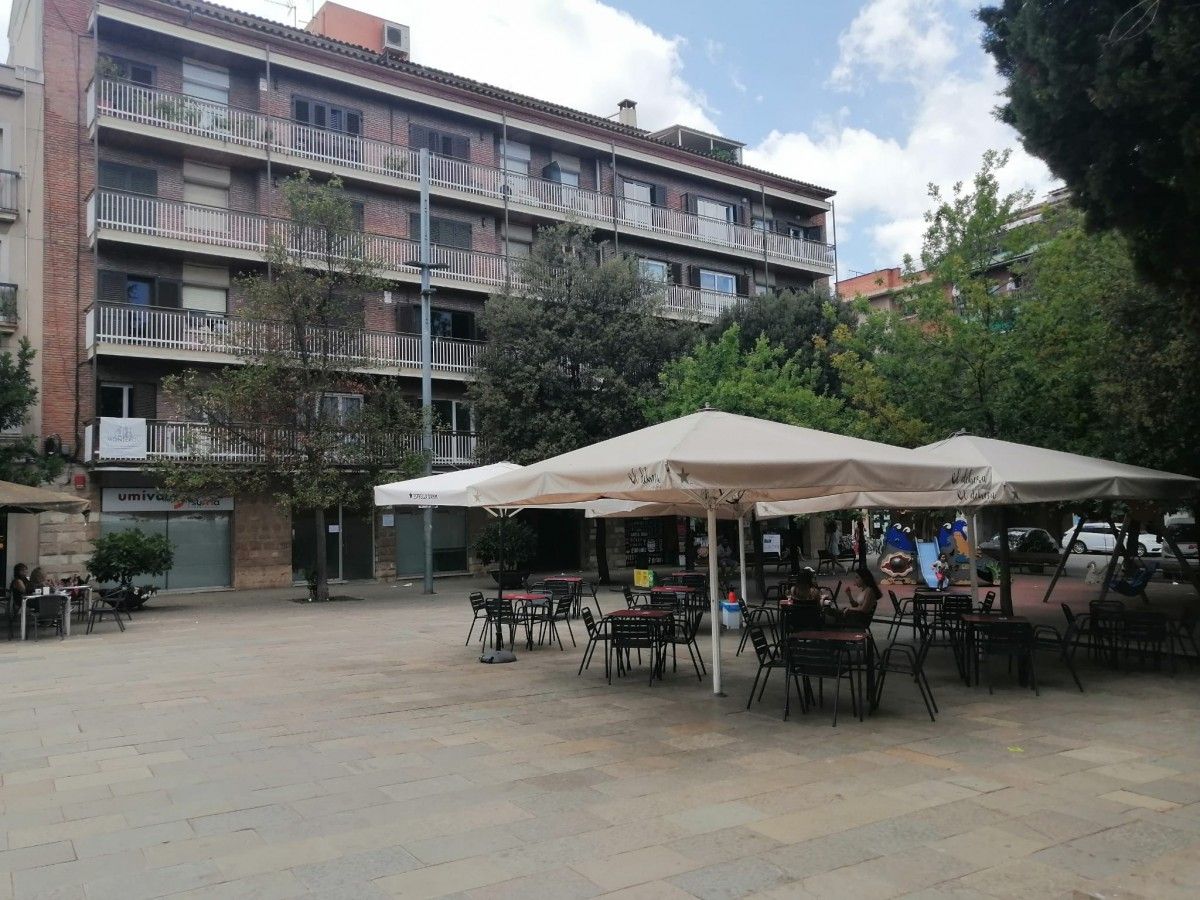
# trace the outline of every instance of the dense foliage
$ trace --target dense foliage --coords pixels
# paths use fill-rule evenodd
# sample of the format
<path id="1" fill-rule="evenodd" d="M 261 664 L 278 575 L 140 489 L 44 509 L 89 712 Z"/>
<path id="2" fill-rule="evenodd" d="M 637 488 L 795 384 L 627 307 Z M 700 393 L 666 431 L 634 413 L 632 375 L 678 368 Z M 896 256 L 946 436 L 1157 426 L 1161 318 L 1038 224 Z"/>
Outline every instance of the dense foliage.
<path id="1" fill-rule="evenodd" d="M 1200 300 L 1200 123 L 1200 4 L 1183 0 L 1093 0 L 1081 3 L 1058 0 L 1005 0 L 978 11 L 985 28 L 984 44 L 1007 81 L 1000 117 L 1019 131 L 1026 149 L 1043 159 L 1071 190 L 1093 230 L 1116 229 L 1127 238 L 1130 254 L 1142 274 L 1157 287 Z"/>
<path id="2" fill-rule="evenodd" d="M 19 343 L 15 357 L 11 352 L 0 353 L 0 430 L 20 429 L 27 421 L 29 410 L 37 402 L 38 390 L 32 375 L 32 364 L 37 352 L 25 337 Z M 42 454 L 36 436 L 25 435 L 0 443 L 0 480 L 35 485 L 48 481 L 62 473 L 64 460 L 57 454 Z"/>
<path id="3" fill-rule="evenodd" d="M 89 572 L 100 583 L 114 583 L 124 588 L 129 588 L 135 578 L 142 575 L 157 576 L 170 570 L 174 561 L 174 547 L 164 534 L 148 534 L 136 528 L 105 534 L 95 540 L 93 553 L 86 565 Z"/>
<path id="4" fill-rule="evenodd" d="M 499 562 L 502 556 L 504 571 L 520 571 L 533 562 L 537 552 L 537 537 L 532 526 L 519 518 L 508 518 L 503 520 L 497 519 L 490 522 L 479 534 L 472 547 L 475 556 L 486 566 Z"/>
<path id="5" fill-rule="evenodd" d="M 325 508 L 367 503 L 372 485 L 420 473 L 425 459 L 415 451 L 420 424 L 419 411 L 391 380 L 347 373 L 345 335 L 364 327 L 363 311 L 366 298 L 381 289 L 377 263 L 368 256 L 352 205 L 337 180 L 319 184 L 304 172 L 281 185 L 295 229 L 274 234 L 268 250 L 268 272 L 243 279 L 245 327 L 229 333 L 228 340 L 246 342 L 238 351 L 243 364 L 209 372 L 194 371 L 164 380 L 164 388 L 177 404 L 210 424 L 205 437 L 191 441 L 179 459 L 163 463 L 159 470 L 166 488 L 185 499 L 226 492 L 272 494 L 280 505 L 313 512 L 317 600 L 328 597 Z M 331 395 L 360 395 L 365 399 L 357 409 L 339 405 Z M 230 447 L 253 459 L 245 466 L 229 464 Z"/>

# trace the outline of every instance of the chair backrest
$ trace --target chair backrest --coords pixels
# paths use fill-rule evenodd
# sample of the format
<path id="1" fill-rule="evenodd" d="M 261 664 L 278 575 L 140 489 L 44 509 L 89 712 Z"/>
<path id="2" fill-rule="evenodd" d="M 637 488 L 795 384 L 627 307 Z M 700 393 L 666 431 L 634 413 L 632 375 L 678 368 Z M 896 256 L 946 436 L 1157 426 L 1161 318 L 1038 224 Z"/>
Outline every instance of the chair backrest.
<path id="1" fill-rule="evenodd" d="M 786 634 L 790 632 L 820 628 L 824 626 L 824 616 L 820 603 L 806 599 L 802 599 L 780 607 L 780 625 L 782 633 Z"/>
<path id="2" fill-rule="evenodd" d="M 901 614 L 902 608 L 901 604 L 894 590 L 888 589 L 887 593 L 889 594 L 890 600 L 897 615 Z"/>
<path id="3" fill-rule="evenodd" d="M 986 614 L 991 612 L 996 598 L 996 591 L 988 591 L 985 595 L 985 597 L 981 607 L 982 612 Z"/>
<path id="4" fill-rule="evenodd" d="M 840 579 L 836 584 L 831 596 L 831 602 L 836 606 L 839 595 L 842 588 L 842 582 Z"/>
<path id="5" fill-rule="evenodd" d="M 611 627 L 610 637 L 614 647 L 648 647 L 653 646 L 655 634 L 655 625 L 647 618 L 635 618 L 615 617 L 610 619 Z"/>
<path id="6" fill-rule="evenodd" d="M 649 608 L 664 610 L 673 612 L 679 607 L 679 603 L 674 595 L 666 594 L 656 594 L 651 596 L 649 603 Z"/>
<path id="7" fill-rule="evenodd" d="M 1077 621 L 1076 617 L 1073 611 L 1067 603 L 1063 602 L 1060 605 L 1063 611 L 1064 615 L 1069 627 L 1076 625 Z"/>
<path id="8" fill-rule="evenodd" d="M 1122 601 L 1114 600 L 1094 600 L 1089 603 L 1089 610 L 1093 617 L 1116 616 L 1120 616 L 1124 614 L 1125 610 L 1125 605 Z"/>
<path id="9" fill-rule="evenodd" d="M 964 614 L 970 614 L 973 610 L 973 604 L 970 597 L 958 595 L 950 595 L 943 600 L 940 613 L 942 619 L 945 620 L 959 617 Z"/>
<path id="10" fill-rule="evenodd" d="M 554 615 L 558 618 L 569 617 L 573 601 L 573 595 L 569 593 L 567 594 L 561 594 L 554 597 Z"/>
<path id="11" fill-rule="evenodd" d="M 981 630 L 983 643 L 992 647 L 1033 647 L 1035 634 L 1032 623 L 1023 622 L 996 622 L 989 625 Z"/>
<path id="12" fill-rule="evenodd" d="M 473 612 L 476 612 L 486 610 L 486 601 L 482 592 L 472 592 L 469 596 L 469 602 Z"/>
<path id="13" fill-rule="evenodd" d="M 755 627 L 750 630 L 750 639 L 753 646 L 760 665 L 765 665 L 771 661 L 773 657 L 772 651 L 766 637 L 761 628 Z"/>
<path id="14" fill-rule="evenodd" d="M 623 594 L 628 608 L 632 608 L 635 604 L 635 598 L 630 587 L 626 585 L 622 587 Z"/>
<path id="15" fill-rule="evenodd" d="M 1164 613 L 1152 610 L 1138 610 L 1125 612 L 1124 625 L 1128 636 L 1136 638 L 1162 641 L 1166 639 L 1168 631 L 1168 619 Z"/>
<path id="16" fill-rule="evenodd" d="M 587 632 L 589 636 L 594 636 L 597 632 L 597 628 L 595 620 L 591 612 L 590 607 L 584 607 L 581 611 L 581 615 Z"/>
<path id="17" fill-rule="evenodd" d="M 843 669 L 843 649 L 839 646 L 817 641 L 806 641 L 788 640 L 786 647 L 786 657 L 789 668 L 796 673 L 819 677 L 836 677 Z"/>

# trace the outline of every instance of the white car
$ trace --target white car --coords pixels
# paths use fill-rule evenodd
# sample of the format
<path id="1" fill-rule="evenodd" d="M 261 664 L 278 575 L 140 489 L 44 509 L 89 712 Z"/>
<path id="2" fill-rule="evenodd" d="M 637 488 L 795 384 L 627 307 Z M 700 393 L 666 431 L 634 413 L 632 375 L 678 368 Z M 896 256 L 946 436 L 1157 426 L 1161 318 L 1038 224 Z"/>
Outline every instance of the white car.
<path id="1" fill-rule="evenodd" d="M 1107 523 L 1085 523 L 1071 546 L 1071 552 L 1076 554 L 1095 553 L 1112 553 L 1117 539 Z M 1162 541 L 1153 534 L 1144 532 L 1138 535 L 1138 556 L 1158 555 L 1162 553 Z M 1074 528 L 1063 535 L 1063 545 L 1072 540 Z"/>

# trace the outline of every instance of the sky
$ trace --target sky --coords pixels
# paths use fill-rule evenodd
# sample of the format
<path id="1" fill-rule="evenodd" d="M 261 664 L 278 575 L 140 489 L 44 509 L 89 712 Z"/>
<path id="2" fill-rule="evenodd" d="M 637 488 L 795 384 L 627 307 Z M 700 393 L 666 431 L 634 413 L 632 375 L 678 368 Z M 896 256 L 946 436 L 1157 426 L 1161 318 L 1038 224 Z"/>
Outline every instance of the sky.
<path id="1" fill-rule="evenodd" d="M 985 150 L 1011 148 L 1012 156 L 1000 179 L 1004 190 L 1026 188 L 1043 195 L 1054 183 L 1044 164 L 1021 149 L 1015 133 L 992 115 L 1003 83 L 980 46 L 980 28 L 971 13 L 981 0 L 517 0 L 340 0 L 412 27 L 412 60 L 603 116 L 613 114 L 620 98 L 637 100 L 640 127 L 655 129 L 681 122 L 744 142 L 746 163 L 834 190 L 840 277 L 900 264 L 904 253 L 919 253 L 931 181 L 946 189 L 973 176 Z M 272 0 L 225 0 L 225 5 L 278 20 L 303 24 L 312 13 L 311 0 L 295 0 L 296 7 Z M 7 23 L 10 0 L 0 0 L 0 21 Z"/>

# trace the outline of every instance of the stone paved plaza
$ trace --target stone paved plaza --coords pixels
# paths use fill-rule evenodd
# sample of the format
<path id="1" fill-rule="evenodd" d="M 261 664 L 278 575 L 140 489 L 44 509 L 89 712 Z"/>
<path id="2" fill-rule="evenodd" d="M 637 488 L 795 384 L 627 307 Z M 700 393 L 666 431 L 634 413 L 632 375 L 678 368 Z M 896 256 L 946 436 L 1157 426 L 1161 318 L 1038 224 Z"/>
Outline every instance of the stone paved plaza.
<path id="1" fill-rule="evenodd" d="M 525 897 L 722 898 L 745 897 L 1197 897 L 1200 891 L 1200 668 L 1169 672 L 1111 672 L 1081 661 L 1084 695 L 1048 657 L 1040 665 L 1040 698 L 1003 676 L 994 696 L 955 680 L 946 650 L 933 659 L 930 675 L 942 715 L 931 724 L 911 683 L 894 679 L 878 714 L 861 724 L 846 714 L 834 730 L 827 709 L 781 722 L 783 680 L 776 677 L 752 713 L 743 708 L 755 665 L 726 642 L 727 698 L 717 698 L 683 668 L 651 687 L 639 676 L 606 685 L 601 661 L 577 678 L 580 650 L 522 652 L 517 665 L 481 667 L 476 645 L 464 649 L 468 582 L 442 582 L 433 601 L 401 586 L 349 587 L 363 601 L 312 606 L 287 603 L 288 591 L 160 597 L 122 634 L 107 622 L 95 635 L 0 645 L 0 898 L 216 898 Z M 1077 608 L 1087 608 L 1080 582 L 1065 585 Z M 1036 610 L 1059 624 L 1056 607 Z"/>

